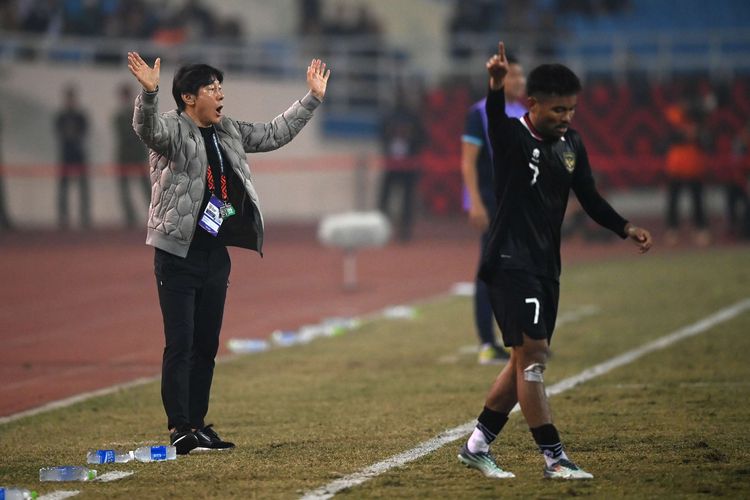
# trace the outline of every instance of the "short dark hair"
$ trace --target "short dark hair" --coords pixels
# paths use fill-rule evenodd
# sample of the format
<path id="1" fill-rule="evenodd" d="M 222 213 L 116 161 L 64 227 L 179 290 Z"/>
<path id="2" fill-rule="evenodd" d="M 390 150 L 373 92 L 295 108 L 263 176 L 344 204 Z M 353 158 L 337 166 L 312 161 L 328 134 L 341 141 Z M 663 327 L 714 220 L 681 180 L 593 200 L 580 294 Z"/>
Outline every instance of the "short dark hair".
<path id="1" fill-rule="evenodd" d="M 547 95 L 568 96 L 578 94 L 581 90 L 581 84 L 579 79 L 574 72 L 567 67 L 561 64 L 543 64 L 532 70 L 527 79 L 526 92 L 528 96 L 532 97 L 540 95 Z"/>
<path id="2" fill-rule="evenodd" d="M 185 93 L 195 95 L 196 96 L 201 87 L 212 84 L 214 80 L 218 80 L 221 84 L 223 81 L 223 71 L 206 64 L 188 64 L 180 67 L 174 75 L 172 89 L 172 94 L 179 110 L 183 112 L 185 105 L 181 95 Z"/>

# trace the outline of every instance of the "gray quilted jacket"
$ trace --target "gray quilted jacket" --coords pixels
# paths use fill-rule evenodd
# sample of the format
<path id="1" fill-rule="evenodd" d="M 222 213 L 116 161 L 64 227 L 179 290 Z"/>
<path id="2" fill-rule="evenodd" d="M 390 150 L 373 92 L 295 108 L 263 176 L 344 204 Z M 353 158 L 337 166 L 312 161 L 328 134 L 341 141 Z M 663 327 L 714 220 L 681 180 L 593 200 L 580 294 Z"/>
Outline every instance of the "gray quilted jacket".
<path id="1" fill-rule="evenodd" d="M 207 157 L 204 142 L 197 126 L 188 116 L 175 110 L 158 114 L 158 92 L 144 91 L 136 98 L 133 122 L 134 131 L 150 149 L 151 202 L 149 208 L 146 243 L 178 256 L 185 257 L 195 232 L 206 184 Z M 222 237 L 227 244 L 256 250 L 262 254 L 263 232 L 263 221 L 246 154 L 274 150 L 290 142 L 310 119 L 320 101 L 309 93 L 304 98 L 295 102 L 283 113 L 268 123 L 256 123 L 244 122 L 225 117 L 215 127 L 226 162 L 236 175 L 229 177 L 242 185 L 233 191 L 242 193 L 241 199 L 230 199 L 237 209 L 237 216 L 232 217 L 231 231 L 222 230 Z"/>

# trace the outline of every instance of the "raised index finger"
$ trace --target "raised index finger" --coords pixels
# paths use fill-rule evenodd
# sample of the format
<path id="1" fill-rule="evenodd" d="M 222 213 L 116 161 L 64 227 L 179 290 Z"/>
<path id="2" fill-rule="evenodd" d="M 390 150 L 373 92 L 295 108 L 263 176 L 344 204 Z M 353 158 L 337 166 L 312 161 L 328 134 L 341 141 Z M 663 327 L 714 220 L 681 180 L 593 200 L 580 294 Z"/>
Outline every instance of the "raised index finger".
<path id="1" fill-rule="evenodd" d="M 498 45 L 498 54 L 501 62 L 505 62 L 506 59 L 505 52 L 504 42 L 500 41 Z"/>

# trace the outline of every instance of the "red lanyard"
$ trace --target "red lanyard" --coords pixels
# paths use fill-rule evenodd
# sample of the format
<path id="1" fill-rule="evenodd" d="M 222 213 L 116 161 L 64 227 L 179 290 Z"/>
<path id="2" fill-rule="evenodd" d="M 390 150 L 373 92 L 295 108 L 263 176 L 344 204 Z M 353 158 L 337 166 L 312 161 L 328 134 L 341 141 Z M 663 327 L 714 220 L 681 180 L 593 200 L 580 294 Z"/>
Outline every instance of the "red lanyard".
<path id="1" fill-rule="evenodd" d="M 221 176 L 220 180 L 221 184 L 221 195 L 222 201 L 227 202 L 228 200 L 227 182 L 226 177 L 224 174 L 224 169 L 223 160 L 216 135 L 215 131 L 212 132 L 213 142 L 220 165 Z M 215 191 L 215 185 L 211 166 L 209 165 L 207 169 L 207 179 L 209 191 L 213 194 Z"/>
<path id="2" fill-rule="evenodd" d="M 221 193 L 222 201 L 228 201 L 227 183 L 226 178 L 222 171 L 221 178 Z M 207 177 L 208 187 L 211 193 L 215 193 L 215 184 L 211 167 L 210 168 L 210 164 L 207 169 Z"/>

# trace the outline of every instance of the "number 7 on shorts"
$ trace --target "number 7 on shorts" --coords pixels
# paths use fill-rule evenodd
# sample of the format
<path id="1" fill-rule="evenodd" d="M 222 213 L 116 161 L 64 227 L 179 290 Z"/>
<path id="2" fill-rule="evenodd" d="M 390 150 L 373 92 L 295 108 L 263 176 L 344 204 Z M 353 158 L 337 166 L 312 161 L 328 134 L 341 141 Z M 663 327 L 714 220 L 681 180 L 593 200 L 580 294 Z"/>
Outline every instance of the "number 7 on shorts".
<path id="1" fill-rule="evenodd" d="M 531 297 L 533 298 L 527 298 L 525 299 L 525 303 L 530 304 L 534 304 L 535 308 L 534 317 L 534 324 L 538 324 L 540 305 L 539 300 L 536 298 Z"/>

